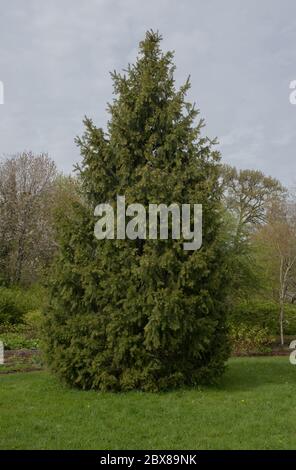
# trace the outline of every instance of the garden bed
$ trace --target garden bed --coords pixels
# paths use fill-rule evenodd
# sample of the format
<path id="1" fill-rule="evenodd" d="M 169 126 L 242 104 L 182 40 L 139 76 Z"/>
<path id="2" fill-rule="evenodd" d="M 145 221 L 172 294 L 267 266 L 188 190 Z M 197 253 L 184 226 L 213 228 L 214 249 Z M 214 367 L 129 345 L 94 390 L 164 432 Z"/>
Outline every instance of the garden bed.
<path id="1" fill-rule="evenodd" d="M 19 349 L 17 350 L 6 350 L 4 357 L 4 364 L 0 366 L 0 375 L 5 374 L 17 372 L 30 372 L 35 370 L 39 370 L 43 369 L 41 357 L 41 352 L 37 349 Z"/>

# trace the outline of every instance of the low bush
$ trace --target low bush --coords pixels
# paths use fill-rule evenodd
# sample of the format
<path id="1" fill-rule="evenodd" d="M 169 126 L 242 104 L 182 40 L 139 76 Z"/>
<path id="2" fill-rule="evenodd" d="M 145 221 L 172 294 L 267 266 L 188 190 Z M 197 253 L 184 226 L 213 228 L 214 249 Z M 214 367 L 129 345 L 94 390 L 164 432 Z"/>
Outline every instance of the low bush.
<path id="1" fill-rule="evenodd" d="M 36 312 L 41 310 L 46 302 L 47 297 L 47 293 L 46 289 L 38 284 L 35 284 L 26 289 L 22 288 L 20 290 L 22 301 L 22 305 L 25 313 L 32 312 Z"/>
<path id="2" fill-rule="evenodd" d="M 275 339 L 274 336 L 270 335 L 269 331 L 267 327 L 262 328 L 257 325 L 251 326 L 243 323 L 239 325 L 235 324 L 230 324 L 229 329 L 231 345 L 232 345 L 232 353 L 237 354 L 266 353 L 271 351 L 271 346 Z"/>
<path id="3" fill-rule="evenodd" d="M 0 338 L 4 345 L 4 348 L 8 350 L 27 349 L 38 349 L 39 345 L 39 340 L 37 339 L 29 339 L 22 335 L 23 334 L 13 333 L 6 333 L 0 335 Z"/>
<path id="4" fill-rule="evenodd" d="M 38 338 L 36 329 L 32 329 L 29 325 L 21 324 L 20 325 L 2 324 L 0 327 L 0 340 L 3 341 L 5 349 L 9 350 L 22 349 L 37 349 L 40 343 Z"/>
<path id="5" fill-rule="evenodd" d="M 0 287 L 0 324 L 10 324 L 14 325 L 22 323 L 27 323 L 31 325 L 33 322 L 38 323 L 41 317 L 40 311 L 46 298 L 46 293 L 45 289 L 37 285 L 28 288 L 12 287 L 13 288 Z"/>
<path id="6" fill-rule="evenodd" d="M 24 316 L 24 320 L 25 324 L 35 330 L 40 330 L 41 326 L 42 326 L 43 316 L 41 310 L 36 309 L 38 310 L 34 310 L 27 312 Z"/>
<path id="7" fill-rule="evenodd" d="M 7 323 L 14 324 L 21 323 L 23 319 L 24 311 L 22 306 L 19 301 L 18 297 L 14 289 L 0 288 L 0 323 Z"/>

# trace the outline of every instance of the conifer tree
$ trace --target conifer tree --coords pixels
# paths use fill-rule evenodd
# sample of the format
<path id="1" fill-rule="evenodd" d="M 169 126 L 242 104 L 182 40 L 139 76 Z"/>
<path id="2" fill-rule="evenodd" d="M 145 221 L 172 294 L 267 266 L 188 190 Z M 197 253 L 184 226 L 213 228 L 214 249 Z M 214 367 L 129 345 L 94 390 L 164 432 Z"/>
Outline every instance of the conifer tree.
<path id="1" fill-rule="evenodd" d="M 214 142 L 202 135 L 203 120 L 195 121 L 199 111 L 185 99 L 190 86 L 189 79 L 179 90 L 175 87 L 173 57 L 172 52 L 163 53 L 160 48 L 161 35 L 150 30 L 140 45 L 137 61 L 122 74 L 112 73 L 115 97 L 109 108 L 110 117 L 106 133 L 86 117 L 84 135 L 76 140 L 82 153 L 82 165 L 77 167 L 82 189 L 81 200 L 73 202 L 66 215 L 62 213 L 58 220 L 60 252 L 54 267 L 50 304 L 46 314 L 45 337 L 47 359 L 52 369 L 70 384 L 83 388 L 94 388 L 102 390 L 121 390 L 138 389 L 154 391 L 182 385 L 195 385 L 216 380 L 222 374 L 229 351 L 225 325 L 225 289 L 227 276 L 224 251 L 220 236 L 221 214 L 221 189 L 219 185 L 219 153 L 213 149 Z M 184 251 L 183 240 L 152 240 L 148 239 L 98 240 L 94 237 L 94 209 L 97 204 L 107 202 L 115 205 L 117 195 L 125 195 L 126 204 L 140 203 L 147 207 L 149 203 L 203 204 L 203 243 L 201 249 L 194 251 Z"/>

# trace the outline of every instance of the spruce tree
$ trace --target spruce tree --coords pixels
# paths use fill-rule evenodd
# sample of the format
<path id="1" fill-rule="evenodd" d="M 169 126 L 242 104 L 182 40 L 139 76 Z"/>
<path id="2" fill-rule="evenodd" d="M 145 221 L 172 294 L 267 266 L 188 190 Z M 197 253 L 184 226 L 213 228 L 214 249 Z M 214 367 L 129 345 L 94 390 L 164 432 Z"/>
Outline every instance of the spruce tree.
<path id="1" fill-rule="evenodd" d="M 219 184 L 219 153 L 213 149 L 214 142 L 201 134 L 204 121 L 196 119 L 198 112 L 185 98 L 190 85 L 189 80 L 179 89 L 175 87 L 173 57 L 172 52 L 163 53 L 160 48 L 161 36 L 150 30 L 140 45 L 138 58 L 134 65 L 129 65 L 124 74 L 112 73 L 115 97 L 108 108 L 110 115 L 107 131 L 96 127 L 92 120 L 85 118 L 85 134 L 77 140 L 83 158 L 78 170 L 82 194 L 58 220 L 59 251 L 52 276 L 50 304 L 46 313 L 45 348 L 49 364 L 58 375 L 72 385 L 103 390 L 121 390 L 138 389 L 154 391 L 184 385 L 196 385 L 215 381 L 222 374 L 229 351 L 225 325 L 225 301 L 226 271 L 225 256 L 220 236 L 221 214 L 221 190 Z M 141 240 L 97 240 L 94 236 L 94 209 L 97 204 L 107 202 L 115 205 L 117 195 L 125 195 L 127 205 L 135 202 L 143 204 L 198 203 L 203 204 L 203 243 L 201 249 L 194 251 L 184 251 L 183 240 Z"/>

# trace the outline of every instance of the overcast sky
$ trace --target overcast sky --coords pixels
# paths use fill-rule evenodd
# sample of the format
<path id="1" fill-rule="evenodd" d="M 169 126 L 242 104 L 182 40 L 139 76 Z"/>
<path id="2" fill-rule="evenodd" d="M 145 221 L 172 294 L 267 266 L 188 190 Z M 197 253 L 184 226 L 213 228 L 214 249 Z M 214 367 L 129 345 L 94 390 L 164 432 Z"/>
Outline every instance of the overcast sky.
<path id="1" fill-rule="evenodd" d="M 112 99 L 112 85 L 108 71 L 120 70 L 135 59 L 139 42 L 147 29 L 159 30 L 163 37 L 163 49 L 175 50 L 176 75 L 177 83 L 181 84 L 190 73 L 192 85 L 189 98 L 197 103 L 207 124 L 206 132 L 211 137 L 218 136 L 223 160 L 241 168 L 256 168 L 279 178 L 287 185 L 296 184 L 296 106 L 289 103 L 289 83 L 296 78 L 296 0 L 197 0 L 51 0 L 47 2 L 38 0 L 2 0 L 0 6 L 0 80 L 4 83 L 5 103 L 0 106 L 0 155 L 13 154 L 26 149 L 36 152 L 48 152 L 62 170 L 70 172 L 74 163 L 79 160 L 79 153 L 74 143 L 75 136 L 82 133 L 82 119 L 85 114 L 93 118 L 97 126 L 106 127 L 106 103 Z"/>

